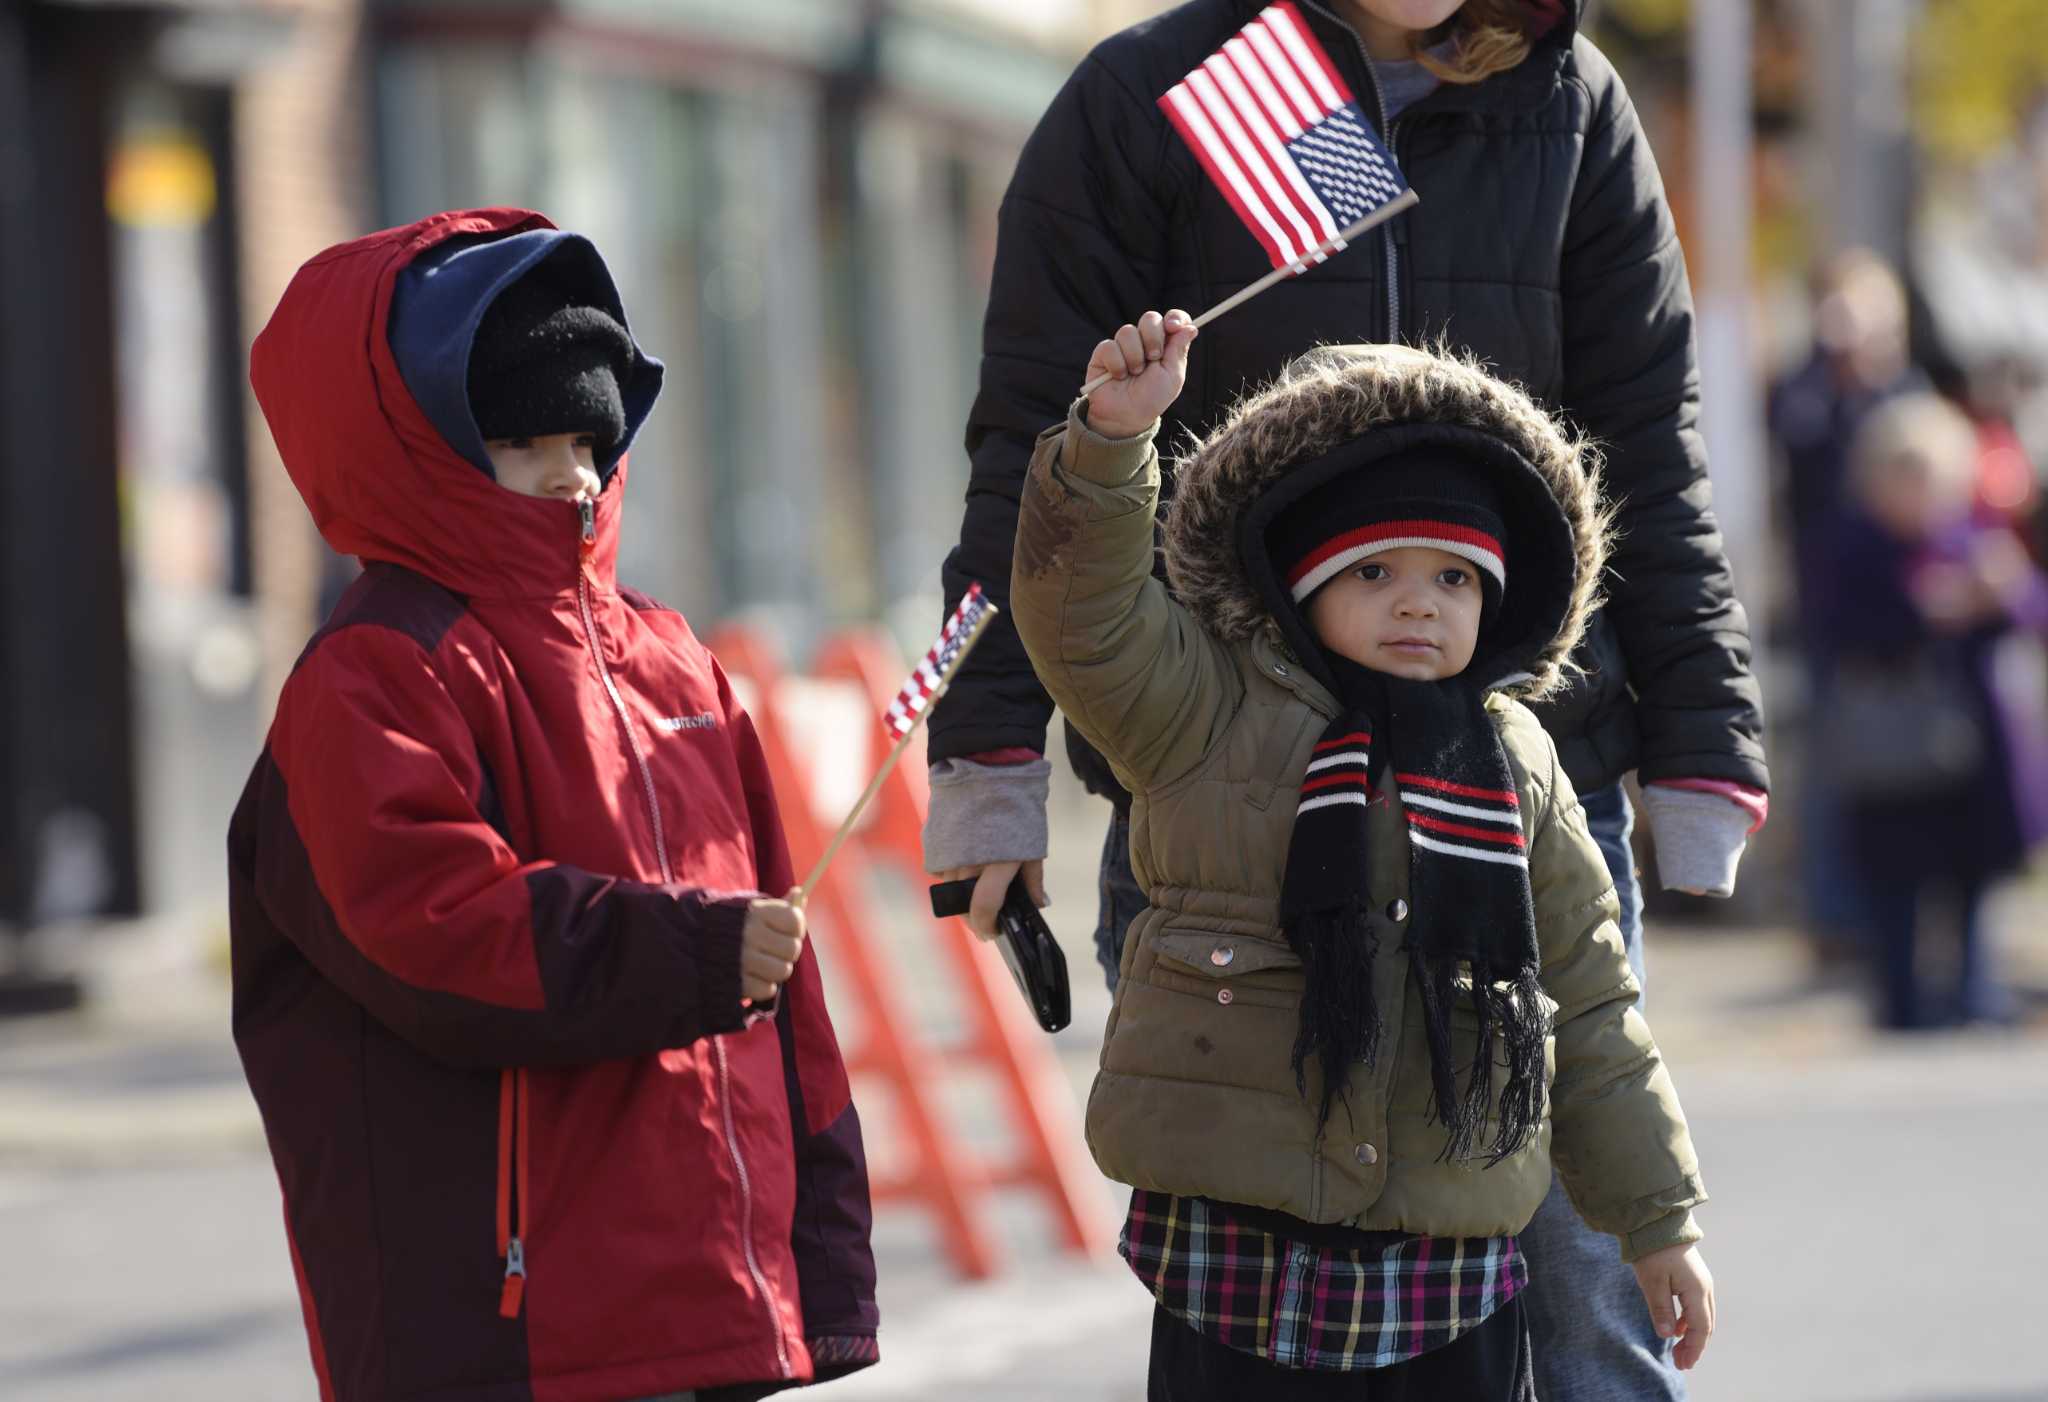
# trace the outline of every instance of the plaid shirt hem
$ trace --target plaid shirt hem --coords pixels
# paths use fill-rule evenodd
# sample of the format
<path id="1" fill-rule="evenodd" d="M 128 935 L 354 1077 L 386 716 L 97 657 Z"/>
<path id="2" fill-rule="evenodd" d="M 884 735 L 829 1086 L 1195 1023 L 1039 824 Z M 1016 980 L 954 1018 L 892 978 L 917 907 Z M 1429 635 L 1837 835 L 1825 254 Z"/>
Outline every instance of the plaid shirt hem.
<path id="1" fill-rule="evenodd" d="M 1447 1344 L 1489 1317 L 1527 1284 L 1527 1269 L 1515 1238 L 1409 1238 L 1372 1259 L 1359 1251 L 1309 1246 L 1237 1224 L 1199 1199 L 1136 1190 L 1119 1243 L 1119 1252 L 1164 1308 L 1214 1340 L 1285 1367 L 1337 1371 L 1364 1370 L 1400 1363 Z"/>

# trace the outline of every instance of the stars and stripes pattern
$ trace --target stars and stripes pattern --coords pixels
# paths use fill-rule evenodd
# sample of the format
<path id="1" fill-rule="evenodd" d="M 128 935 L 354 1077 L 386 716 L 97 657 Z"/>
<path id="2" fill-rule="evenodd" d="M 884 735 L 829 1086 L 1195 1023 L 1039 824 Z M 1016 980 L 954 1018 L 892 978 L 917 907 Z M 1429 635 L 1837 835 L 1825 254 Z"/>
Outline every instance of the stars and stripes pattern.
<path id="1" fill-rule="evenodd" d="M 1305 775 L 1296 816 L 1341 804 L 1369 805 L 1368 773 L 1371 739 L 1369 731 L 1360 729 L 1324 740 L 1316 744 Z"/>
<path id="2" fill-rule="evenodd" d="M 1159 99 L 1159 105 L 1224 198 L 1267 253 L 1274 267 L 1299 272 L 1342 247 L 1359 223 L 1409 192 L 1391 156 L 1380 145 L 1352 93 L 1291 0 L 1269 6 Z"/>
<path id="3" fill-rule="evenodd" d="M 1414 845 L 1449 856 L 1518 867 L 1527 870 L 1526 848 L 1517 793 L 1511 789 L 1493 789 L 1443 780 L 1417 773 L 1397 772 L 1395 777 Z"/>
<path id="4" fill-rule="evenodd" d="M 983 592 L 979 583 L 973 583 L 935 641 L 890 704 L 884 716 L 884 724 L 892 742 L 907 736 L 949 683 L 951 675 L 983 627 L 999 609 Z"/>

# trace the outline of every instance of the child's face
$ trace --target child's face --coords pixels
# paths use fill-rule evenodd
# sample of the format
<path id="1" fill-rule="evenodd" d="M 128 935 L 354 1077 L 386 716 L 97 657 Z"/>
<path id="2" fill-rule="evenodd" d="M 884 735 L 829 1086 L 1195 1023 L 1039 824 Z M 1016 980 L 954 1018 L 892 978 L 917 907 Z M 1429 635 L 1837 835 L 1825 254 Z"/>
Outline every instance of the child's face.
<path id="1" fill-rule="evenodd" d="M 1381 551 L 1327 582 L 1308 599 L 1306 611 L 1310 626 L 1325 648 L 1370 669 L 1412 680 L 1433 681 L 1457 675 L 1470 663 L 1476 644 L 1484 599 L 1477 568 L 1460 557 L 1432 547 L 1412 546 Z"/>
<path id="2" fill-rule="evenodd" d="M 603 488 L 595 468 L 596 437 L 588 433 L 560 433 L 534 437 L 489 440 L 484 444 L 499 486 L 524 495 L 575 501 L 597 498 Z"/>

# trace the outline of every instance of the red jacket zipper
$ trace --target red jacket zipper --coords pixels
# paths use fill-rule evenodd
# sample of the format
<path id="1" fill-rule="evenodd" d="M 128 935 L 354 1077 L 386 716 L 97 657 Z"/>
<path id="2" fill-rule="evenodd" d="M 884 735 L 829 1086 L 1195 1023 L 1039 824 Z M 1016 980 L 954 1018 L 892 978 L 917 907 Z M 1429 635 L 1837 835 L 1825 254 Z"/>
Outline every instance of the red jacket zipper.
<path id="1" fill-rule="evenodd" d="M 578 502 L 581 532 L 577 589 L 578 602 L 592 659 L 624 732 L 628 748 L 641 781 L 652 829 L 653 840 L 662 882 L 668 883 L 674 880 L 667 852 L 658 799 L 649 763 L 622 697 L 604 661 L 594 614 L 589 603 L 587 565 L 596 547 L 595 503 L 587 498 Z"/>
<path id="2" fill-rule="evenodd" d="M 768 1315 L 775 1339 L 779 1367 L 783 1378 L 793 1377 L 793 1370 L 779 1314 L 767 1281 L 758 1263 L 752 1240 L 753 1225 L 751 1179 L 739 1146 L 732 1114 L 729 1064 L 723 1036 L 714 1036 L 712 1040 L 719 1072 L 723 1120 L 728 1149 L 734 1166 L 741 1195 L 740 1234 L 744 1261 Z"/>
<path id="3" fill-rule="evenodd" d="M 623 699 L 603 659 L 594 614 L 589 602 L 587 565 L 596 548 L 595 503 L 586 498 L 578 503 L 581 533 L 577 587 L 579 607 L 595 667 L 616 712 L 643 787 L 662 881 L 675 880 L 666 849 L 657 795 L 650 766 Z M 725 1137 L 741 1196 L 741 1240 L 746 1266 L 767 1312 L 775 1340 L 780 1374 L 786 1379 L 794 1376 L 788 1346 L 774 1299 L 753 1247 L 751 1178 L 739 1145 L 732 1115 L 729 1065 L 722 1036 L 711 1038 L 718 1065 Z M 511 1290 L 510 1262 L 508 1257 L 508 1295 Z M 519 1157 L 524 1162 L 523 1138 Z"/>
<path id="4" fill-rule="evenodd" d="M 521 1311 L 526 1280 L 525 1245 L 528 1206 L 529 1116 L 526 1103 L 527 1073 L 524 1069 L 508 1069 L 501 1072 L 497 1209 L 498 1251 L 506 1262 L 499 1311 L 504 1318 L 516 1318 Z"/>

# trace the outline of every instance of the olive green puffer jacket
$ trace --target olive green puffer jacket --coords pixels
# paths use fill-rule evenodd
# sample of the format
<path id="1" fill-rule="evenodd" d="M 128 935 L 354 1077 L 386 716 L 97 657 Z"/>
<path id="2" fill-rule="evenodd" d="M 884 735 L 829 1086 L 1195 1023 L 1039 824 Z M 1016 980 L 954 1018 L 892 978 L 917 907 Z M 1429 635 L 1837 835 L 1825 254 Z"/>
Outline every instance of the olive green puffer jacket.
<path id="1" fill-rule="evenodd" d="M 1586 1221 L 1621 1239 L 1625 1258 L 1700 1237 L 1689 1210 L 1706 1198 L 1675 1090 L 1637 1005 L 1638 991 L 1618 933 L 1613 885 L 1550 739 L 1524 705 L 1496 691 L 1487 701 L 1520 792 L 1545 988 L 1555 1004 L 1549 1111 L 1540 1131 L 1500 1164 L 1442 1158 L 1444 1130 L 1429 1118 L 1429 1053 L 1398 930 L 1409 910 L 1407 830 L 1396 793 L 1370 809 L 1367 860 L 1380 935 L 1374 981 L 1386 1036 L 1375 1065 L 1360 1065 L 1320 1134 L 1315 1063 L 1305 1099 L 1290 1064 L 1303 974 L 1277 923 L 1280 889 L 1302 775 L 1337 703 L 1290 655 L 1234 565 L 1233 545 L 1182 512 L 1241 510 L 1272 474 L 1233 432 L 1254 402 L 1179 469 L 1182 494 L 1166 536 L 1178 602 L 1151 572 L 1159 469 L 1150 436 L 1110 441 L 1086 429 L 1083 408 L 1039 440 L 1026 483 L 1010 595 L 1015 622 L 1047 690 L 1133 793 L 1132 859 L 1150 903 L 1131 927 L 1087 1115 L 1088 1144 L 1104 1173 L 1131 1186 L 1272 1208 L 1310 1221 L 1455 1237 L 1519 1232 L 1547 1192 L 1554 1163 Z M 1579 452 L 1520 395 L 1455 362 L 1431 359 L 1438 396 L 1422 407 L 1508 438 L 1568 495 L 1575 526 L 1596 541 L 1600 530 Z M 1550 686 L 1593 601 L 1590 583 L 1575 592 L 1571 621 L 1519 688 Z M 1423 357 L 1344 347 L 1351 373 L 1403 384 Z M 1415 419 L 1416 401 L 1368 394 L 1368 416 Z"/>

